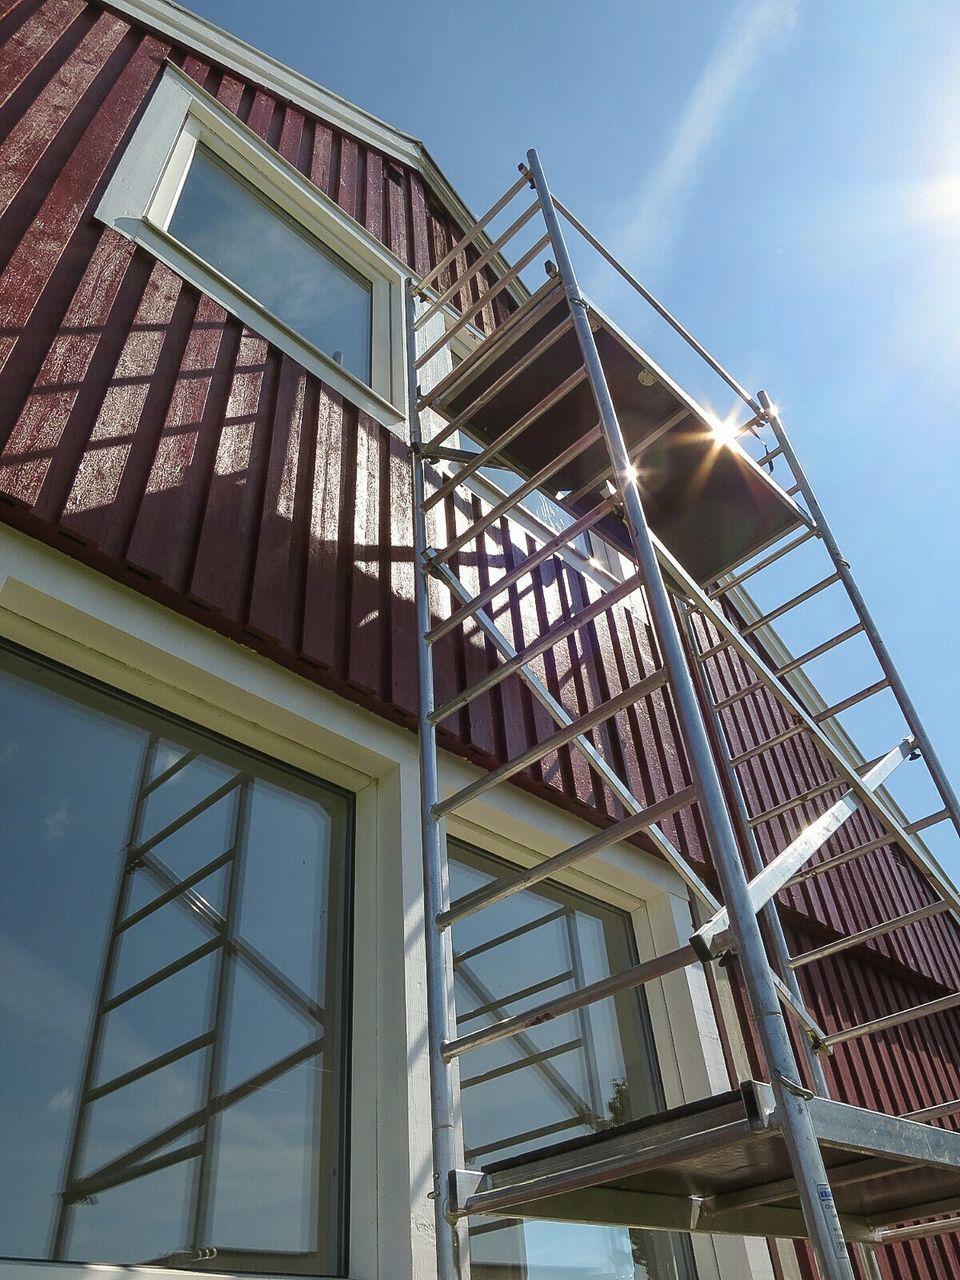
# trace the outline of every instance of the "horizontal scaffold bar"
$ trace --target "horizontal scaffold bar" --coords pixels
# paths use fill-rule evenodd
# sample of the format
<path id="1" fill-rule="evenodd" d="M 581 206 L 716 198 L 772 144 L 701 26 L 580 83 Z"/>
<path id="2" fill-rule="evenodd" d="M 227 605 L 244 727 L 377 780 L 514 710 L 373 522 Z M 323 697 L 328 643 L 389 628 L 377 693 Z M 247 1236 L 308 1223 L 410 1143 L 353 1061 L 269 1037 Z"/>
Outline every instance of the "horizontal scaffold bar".
<path id="1" fill-rule="evenodd" d="M 557 622 L 514 658 L 493 669 L 467 689 L 460 692 L 429 715 L 431 723 L 437 724 L 482 694 L 491 690 L 517 671 L 519 667 L 534 660 L 586 625 L 608 609 L 637 592 L 641 585 L 638 574 L 620 584 L 613 590 L 600 596 L 589 605 L 570 617 Z"/>
<path id="2" fill-rule="evenodd" d="M 948 1011 L 960 1005 L 960 992 L 955 992 L 945 997 L 939 998 L 908 1009 L 841 1030 L 828 1036 L 827 1043 L 833 1045 L 873 1034 Z"/>
<path id="3" fill-rule="evenodd" d="M 805 726 L 799 723 L 790 726 L 769 738 L 731 757 L 730 764 L 736 767 L 768 751 L 805 732 Z"/>
<path id="4" fill-rule="evenodd" d="M 436 919 L 439 926 L 446 927 L 533 885 L 634 835 L 693 802 L 696 794 L 692 788 L 686 789 L 655 803 L 606 829 L 520 873 L 505 880 L 495 882 L 457 900 Z"/>
<path id="5" fill-rule="evenodd" d="M 492 463 L 497 456 L 529 427 L 586 378 L 586 369 L 581 366 L 541 401 L 524 414 L 512 425 L 505 430 L 486 448 L 469 456 L 461 470 L 441 485 L 424 500 L 423 510 L 429 510 L 453 492 L 470 475 L 479 469 Z M 428 455 L 432 452 L 429 444 L 424 450 Z"/>
<path id="6" fill-rule="evenodd" d="M 552 556 L 569 546 L 571 542 L 588 530 L 613 508 L 617 499 L 612 495 L 596 506 L 579 520 L 553 537 L 474 597 L 451 613 L 449 617 L 436 624 L 427 635 L 428 642 L 434 643 L 450 631 L 466 622 L 472 615 Z"/>
<path id="7" fill-rule="evenodd" d="M 749 818 L 748 822 L 751 827 L 756 827 L 762 825 L 788 813 L 802 805 L 818 798 L 833 790 L 842 787 L 843 783 L 841 779 L 834 777 L 817 784 L 795 796 L 790 797 L 756 816 Z"/>
<path id="8" fill-rule="evenodd" d="M 863 632 L 864 628 L 862 623 L 858 623 L 791 660 L 776 669 L 776 676 L 782 677 L 820 656 L 824 655 L 848 640 Z"/>
<path id="9" fill-rule="evenodd" d="M 888 835 L 884 835 L 863 844 L 853 849 L 826 859 L 822 862 L 801 871 L 791 878 L 789 885 L 794 885 L 819 876 L 885 847 L 889 846 L 896 842 Z"/>
<path id="10" fill-rule="evenodd" d="M 691 410 L 686 407 L 673 413 L 645 434 L 644 438 L 629 452 L 630 463 L 637 464 L 645 453 L 664 435 L 692 415 Z M 613 468 L 608 462 L 577 489 L 566 496 L 565 501 L 569 507 L 575 507 L 578 502 L 594 492 L 604 481 L 613 478 Z"/>
<path id="11" fill-rule="evenodd" d="M 416 369 L 421 368 L 425 364 L 463 329 L 513 281 L 550 243 L 549 236 L 545 235 L 526 251 L 510 269 L 503 273 L 491 287 L 484 292 L 479 300 L 465 310 L 449 328 L 417 358 Z"/>
<path id="12" fill-rule="evenodd" d="M 881 923 L 817 948 L 793 957 L 790 962 L 792 968 L 797 968 L 816 962 L 913 924 L 944 913 L 949 909 L 949 904 L 944 901 L 938 901 L 896 918 Z"/>
<path id="13" fill-rule="evenodd" d="M 466 272 L 458 276 L 450 286 L 417 317 L 415 329 L 419 329 L 440 310 L 458 293 L 468 286 L 469 281 L 493 260 L 498 252 L 529 222 L 540 206 L 535 200 L 488 249 L 474 262 L 470 264 Z"/>
<path id="14" fill-rule="evenodd" d="M 812 718 L 819 724 L 862 702 L 889 687 L 889 681 L 884 677 L 873 684 L 864 688 L 818 713 Z"/>
<path id="15" fill-rule="evenodd" d="M 447 1042 L 443 1048 L 443 1054 L 448 1061 L 465 1053 L 510 1037 L 568 1013 L 626 991 L 630 991 L 696 962 L 698 958 L 692 946 L 686 945 L 675 950 L 561 996 L 521 1013 Z"/>
<path id="16" fill-rule="evenodd" d="M 522 174 L 520 178 L 493 204 L 481 218 L 472 224 L 466 232 L 426 275 L 418 283 L 415 287 L 418 292 L 422 291 L 428 282 L 434 279 L 455 260 L 499 212 L 528 184 L 529 180 L 526 174 Z"/>
<path id="17" fill-rule="evenodd" d="M 786 685 L 777 680 L 772 670 L 716 604 L 702 590 L 680 563 L 654 535 L 654 542 L 660 563 L 691 604 L 767 685 L 771 694 L 785 710 L 800 721 L 822 755 L 835 765 L 839 774 L 889 832 L 891 838 L 923 875 L 930 880 L 950 903 L 955 919 L 960 920 L 960 895 L 923 847 L 917 843 L 881 797 L 870 789 L 858 772 L 858 766 L 825 732 Z"/>
<path id="18" fill-rule="evenodd" d="M 496 329 L 494 336 L 476 344 L 461 360 L 446 372 L 427 390 L 417 387 L 417 410 L 421 411 L 445 399 L 453 386 L 460 386 L 474 378 L 497 358 L 497 353 L 506 346 L 508 337 L 512 343 L 540 322 L 545 312 L 545 307 L 554 303 L 550 295 L 558 292 L 559 287 L 555 278 L 550 277 L 502 324 Z"/>
<path id="19" fill-rule="evenodd" d="M 717 598 L 739 586 L 745 581 L 778 561 L 816 536 L 816 531 L 808 528 L 787 543 L 778 547 L 760 560 L 726 579 L 710 591 L 711 598 Z"/>
<path id="20" fill-rule="evenodd" d="M 510 363 L 509 367 L 452 418 L 426 445 L 428 449 L 443 441 L 460 428 L 466 427 L 477 413 L 500 394 L 535 361 L 572 329 L 572 319 L 566 316 L 517 360 Z M 428 405 L 436 397 L 436 392 L 430 392 L 423 398 Z M 462 372 L 462 366 L 458 366 L 456 373 Z"/>
<path id="21" fill-rule="evenodd" d="M 490 526 L 515 507 L 534 490 L 542 487 L 546 480 L 597 442 L 601 436 L 601 428 L 597 425 L 576 440 L 542 469 L 504 497 L 501 501 L 493 506 L 459 535 L 450 541 L 440 550 L 434 552 L 432 562 L 444 562 L 450 559 L 468 543 L 476 538 Z"/>
<path id="22" fill-rule="evenodd" d="M 741 635 L 748 636 L 768 625 L 841 580 L 839 573 L 833 573 L 771 610 L 740 630 Z"/>
<path id="23" fill-rule="evenodd" d="M 665 671 L 660 670 L 640 681 L 549 736 L 433 807 L 434 816 L 440 817 L 468 803 L 536 762 L 598 726 L 611 717 L 664 686 L 667 678 Z"/>

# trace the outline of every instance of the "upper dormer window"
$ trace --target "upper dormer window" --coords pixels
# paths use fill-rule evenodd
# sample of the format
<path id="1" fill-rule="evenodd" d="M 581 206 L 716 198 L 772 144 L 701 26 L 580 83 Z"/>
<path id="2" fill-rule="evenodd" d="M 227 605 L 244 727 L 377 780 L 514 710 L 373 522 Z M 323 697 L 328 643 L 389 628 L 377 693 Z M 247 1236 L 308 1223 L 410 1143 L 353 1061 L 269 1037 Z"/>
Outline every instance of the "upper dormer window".
<path id="1" fill-rule="evenodd" d="M 357 406 L 388 427 L 400 428 L 405 420 L 404 282 L 409 269 L 279 154 L 179 70 L 168 66 L 110 181 L 97 210 L 98 217 L 139 244 Z"/>
<path id="2" fill-rule="evenodd" d="M 165 230 L 175 239 L 276 319 L 369 386 L 371 380 L 372 284 L 285 214 L 282 209 L 240 178 L 202 144 L 194 150 L 179 196 Z"/>

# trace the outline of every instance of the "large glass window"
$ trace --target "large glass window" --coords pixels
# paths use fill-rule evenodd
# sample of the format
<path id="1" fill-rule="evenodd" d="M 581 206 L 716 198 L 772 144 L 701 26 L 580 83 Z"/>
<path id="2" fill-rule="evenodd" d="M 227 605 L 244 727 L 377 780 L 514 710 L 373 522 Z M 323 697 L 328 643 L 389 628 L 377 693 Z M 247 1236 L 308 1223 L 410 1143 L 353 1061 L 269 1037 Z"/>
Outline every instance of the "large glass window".
<path id="1" fill-rule="evenodd" d="M 215 1270 L 336 1274 L 345 1267 L 347 972 L 352 809 L 348 795 L 272 765 L 21 656 L 0 649 L 0 1010 L 3 1050 L 0 1060 L 0 1256 L 156 1264 Z"/>
<path id="2" fill-rule="evenodd" d="M 167 229 L 169 233 L 271 315 L 364 382 L 371 382 L 372 284 L 286 217 L 282 210 L 233 173 L 203 146 L 196 146 Z"/>
<path id="3" fill-rule="evenodd" d="M 552 1020 L 525 1033 L 470 1053 L 461 1062 L 467 1164 L 476 1167 L 560 1140 L 600 1130 L 662 1110 L 664 1104 L 647 1009 L 642 993 L 636 990 Z M 458 1031 L 472 1031 L 637 963 L 630 918 L 625 913 L 553 884 L 521 892 L 455 925 L 453 937 Z M 667 1234 L 552 1222 L 509 1222 L 479 1218 L 471 1227 L 472 1271 L 482 1280 L 547 1280 L 561 1274 L 569 1280 L 693 1280 L 695 1273 L 689 1241 Z M 504 876 L 505 867 L 493 857 L 450 840 L 451 896 L 456 898 Z"/>

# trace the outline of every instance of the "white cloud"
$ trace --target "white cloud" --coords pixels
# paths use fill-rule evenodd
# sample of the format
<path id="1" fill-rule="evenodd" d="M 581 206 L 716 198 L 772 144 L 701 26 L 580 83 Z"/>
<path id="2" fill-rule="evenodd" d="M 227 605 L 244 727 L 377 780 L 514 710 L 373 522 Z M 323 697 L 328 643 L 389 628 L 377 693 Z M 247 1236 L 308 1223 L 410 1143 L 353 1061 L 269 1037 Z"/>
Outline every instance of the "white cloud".
<path id="1" fill-rule="evenodd" d="M 67 1110 L 71 1105 L 73 1098 L 73 1091 L 69 1088 L 63 1088 L 51 1096 L 47 1104 L 47 1111 L 57 1113 Z"/>
<path id="2" fill-rule="evenodd" d="M 671 256 L 688 206 L 695 193 L 706 154 L 723 129 L 738 95 L 747 85 L 771 42 L 792 30 L 797 16 L 796 0 L 752 0 L 739 4 L 677 118 L 664 153 L 637 192 L 633 192 L 616 238 L 624 254 L 649 266 L 660 266 Z"/>
<path id="3" fill-rule="evenodd" d="M 20 744 L 14 741 L 10 741 L 0 749 L 0 766 L 6 765 L 12 762 L 20 753 L 21 749 Z"/>
<path id="4" fill-rule="evenodd" d="M 53 812 L 45 816 L 43 820 L 48 840 L 53 841 L 61 839 L 66 832 L 69 824 L 69 814 L 62 804 Z"/>

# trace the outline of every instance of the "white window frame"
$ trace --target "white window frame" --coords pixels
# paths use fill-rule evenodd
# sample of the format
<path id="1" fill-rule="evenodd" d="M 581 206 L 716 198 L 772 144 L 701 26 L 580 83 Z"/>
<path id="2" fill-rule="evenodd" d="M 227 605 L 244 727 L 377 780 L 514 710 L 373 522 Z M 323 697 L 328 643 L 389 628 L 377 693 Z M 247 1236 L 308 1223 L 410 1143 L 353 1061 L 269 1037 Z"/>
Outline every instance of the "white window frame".
<path id="1" fill-rule="evenodd" d="M 95 213 L 102 222 L 134 241 L 334 389 L 391 430 L 402 429 L 406 419 L 406 383 L 404 285 L 411 270 L 265 142 L 177 68 L 169 64 L 123 154 Z M 370 386 L 322 352 L 229 279 L 173 237 L 168 228 L 197 145 L 202 145 L 229 169 L 371 285 L 372 310 Z"/>

